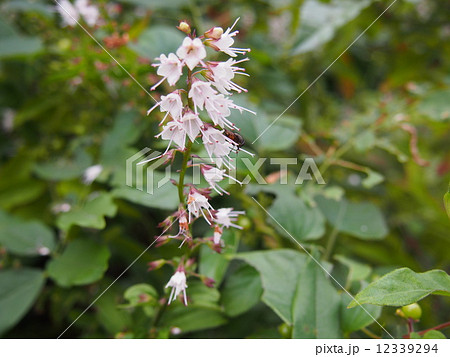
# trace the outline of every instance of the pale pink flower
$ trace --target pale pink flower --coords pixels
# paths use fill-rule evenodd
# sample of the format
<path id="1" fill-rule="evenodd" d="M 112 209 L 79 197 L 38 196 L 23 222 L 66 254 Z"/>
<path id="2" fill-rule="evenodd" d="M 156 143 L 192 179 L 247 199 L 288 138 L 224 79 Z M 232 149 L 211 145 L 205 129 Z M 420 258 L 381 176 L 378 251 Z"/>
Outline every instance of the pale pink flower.
<path id="1" fill-rule="evenodd" d="M 182 116 L 181 121 L 181 125 L 186 133 L 189 137 L 192 142 L 196 139 L 197 135 L 200 133 L 200 129 L 203 124 L 198 115 L 190 110 L 189 110 Z"/>
<path id="2" fill-rule="evenodd" d="M 178 90 L 171 93 L 166 96 L 161 96 L 161 101 L 157 103 L 151 108 L 146 112 L 148 116 L 156 107 L 160 106 L 160 112 L 167 112 L 166 114 L 160 123 L 160 126 L 164 122 L 169 114 L 170 114 L 172 118 L 176 119 L 180 119 L 182 115 L 183 103 L 180 95 Z"/>
<path id="3" fill-rule="evenodd" d="M 232 37 L 236 36 L 240 31 L 235 31 L 231 32 L 231 31 L 239 20 L 239 17 L 231 27 L 226 30 L 220 37 L 218 40 L 212 39 L 210 43 L 211 47 L 215 48 L 217 50 L 225 53 L 232 57 L 236 57 L 238 53 L 239 54 L 244 54 L 250 51 L 250 49 L 246 49 L 230 47 L 234 44 L 234 40 Z"/>
<path id="4" fill-rule="evenodd" d="M 213 240 L 214 244 L 219 245 L 223 245 L 221 244 L 222 242 L 221 238 L 222 236 L 223 230 L 220 226 L 216 225 L 214 228 Z"/>
<path id="5" fill-rule="evenodd" d="M 211 73 L 210 77 L 214 85 L 221 93 L 225 94 L 229 94 L 228 90 L 233 90 L 239 92 L 247 92 L 247 90 L 233 82 L 232 80 L 236 74 L 240 74 L 248 76 L 248 74 L 244 73 L 245 69 L 240 67 L 233 67 L 237 64 L 248 60 L 248 58 L 243 59 L 239 61 L 236 61 L 231 58 L 224 62 L 208 62 L 208 67 Z"/>
<path id="6" fill-rule="evenodd" d="M 103 166 L 101 165 L 94 165 L 89 167 L 84 171 L 83 176 L 83 182 L 87 185 L 89 185 L 100 175 L 103 170 Z"/>
<path id="7" fill-rule="evenodd" d="M 216 163 L 217 167 L 221 167 L 222 163 L 229 169 L 234 166 L 230 163 L 231 159 L 229 155 L 234 146 L 233 141 L 224 135 L 223 136 L 223 132 L 216 129 L 211 126 L 207 126 L 202 132 L 202 137 L 204 146 L 211 160 Z"/>
<path id="8" fill-rule="evenodd" d="M 201 40 L 197 38 L 193 39 L 186 37 L 183 41 L 182 45 L 177 49 L 176 53 L 180 59 L 184 60 L 183 61 L 188 67 L 191 70 L 199 64 L 206 56 L 206 51 L 204 46 Z"/>
<path id="9" fill-rule="evenodd" d="M 167 79 L 167 82 L 172 86 L 178 81 L 182 74 L 182 64 L 178 57 L 175 54 L 171 53 L 167 57 L 165 54 L 161 54 L 159 58 L 155 58 L 160 61 L 160 63 L 151 65 L 154 67 L 158 67 L 157 74 L 164 77 L 159 82 L 154 85 L 151 89 L 152 90 L 156 89 L 163 81 Z"/>
<path id="10" fill-rule="evenodd" d="M 193 101 L 195 109 L 197 113 L 197 108 L 203 110 L 206 101 L 207 101 L 218 93 L 211 86 L 211 82 L 202 81 L 197 79 L 192 85 L 188 95 Z"/>
<path id="11" fill-rule="evenodd" d="M 92 27 L 96 24 L 99 18 L 100 14 L 99 10 L 96 6 L 92 4 L 87 0 L 76 0 L 75 2 L 75 6 L 80 14 L 88 25 Z"/>
<path id="12" fill-rule="evenodd" d="M 213 218 L 211 211 L 209 211 L 213 209 L 209 202 L 207 197 L 201 194 L 195 190 L 191 189 L 190 193 L 189 193 L 187 202 L 188 206 L 189 218 L 189 222 L 191 222 L 192 216 L 198 218 L 201 213 L 208 224 L 211 224 L 204 212 L 203 209 L 207 210 L 211 218 Z"/>
<path id="13" fill-rule="evenodd" d="M 230 194 L 217 184 L 217 183 L 222 181 L 225 177 L 227 177 L 238 183 L 242 185 L 243 184 L 233 177 L 225 173 L 226 171 L 223 169 L 219 169 L 215 167 L 208 165 L 201 165 L 201 171 L 205 179 L 208 183 L 212 189 L 214 189 L 217 193 L 221 195 L 224 193 Z"/>
<path id="14" fill-rule="evenodd" d="M 169 304 L 173 301 L 175 301 L 178 296 L 181 292 L 183 292 L 184 300 L 184 304 L 187 305 L 186 287 L 187 288 L 188 287 L 186 283 L 186 277 L 185 273 L 184 268 L 178 268 L 174 275 L 171 277 L 165 288 L 171 287 L 172 289 L 168 300 L 168 304 Z"/>
<path id="15" fill-rule="evenodd" d="M 214 215 L 215 217 L 214 221 L 218 224 L 222 225 L 222 226 L 227 228 L 232 227 L 240 229 L 244 228 L 240 226 L 233 223 L 231 222 L 237 221 L 237 218 L 239 214 L 245 214 L 245 211 L 233 211 L 233 208 L 221 208 L 216 211 Z"/>
<path id="16" fill-rule="evenodd" d="M 167 123 L 162 132 L 155 137 L 160 137 L 164 140 L 169 140 L 168 146 L 164 154 L 159 156 L 162 156 L 168 151 L 171 144 L 173 142 L 182 150 L 186 149 L 185 148 L 186 132 L 181 122 L 177 121 L 178 120 L 174 120 Z"/>
<path id="17" fill-rule="evenodd" d="M 73 27 L 76 25 L 80 18 L 80 16 L 79 12 L 73 4 L 67 0 L 58 0 L 59 4 L 56 5 L 56 9 L 57 11 L 61 16 L 63 20 L 63 26 L 67 26 Z"/>

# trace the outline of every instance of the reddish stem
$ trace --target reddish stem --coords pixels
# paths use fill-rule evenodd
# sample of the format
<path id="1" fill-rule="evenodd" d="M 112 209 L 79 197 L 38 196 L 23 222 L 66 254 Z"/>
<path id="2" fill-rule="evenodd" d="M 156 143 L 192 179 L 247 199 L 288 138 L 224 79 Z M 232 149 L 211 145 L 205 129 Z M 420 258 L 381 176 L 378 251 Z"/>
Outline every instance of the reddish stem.
<path id="1" fill-rule="evenodd" d="M 443 323 L 434 327 L 421 331 L 417 332 L 418 334 L 422 336 L 426 334 L 428 332 L 434 330 L 440 330 L 445 328 L 450 327 L 450 321 Z M 412 332 L 411 330 L 408 334 L 403 336 L 403 338 L 408 339 L 410 338 L 410 332 Z M 409 326 L 408 329 L 409 331 Z"/>

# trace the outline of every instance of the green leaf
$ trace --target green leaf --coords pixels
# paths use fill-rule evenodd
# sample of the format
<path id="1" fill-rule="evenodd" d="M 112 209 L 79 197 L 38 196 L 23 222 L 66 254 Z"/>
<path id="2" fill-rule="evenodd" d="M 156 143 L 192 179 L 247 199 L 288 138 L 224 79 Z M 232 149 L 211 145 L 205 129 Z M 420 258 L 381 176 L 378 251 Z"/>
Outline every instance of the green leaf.
<path id="1" fill-rule="evenodd" d="M 417 108 L 418 112 L 422 113 L 422 114 L 427 116 L 431 119 L 437 121 L 442 121 L 450 118 L 450 105 L 448 99 L 450 95 L 450 89 L 443 90 L 432 92 L 428 94 L 418 103 Z"/>
<path id="2" fill-rule="evenodd" d="M 161 54 L 167 55 L 172 52 L 174 53 L 181 44 L 184 38 L 183 34 L 173 26 L 160 25 L 156 25 L 143 31 L 136 42 L 130 42 L 128 46 L 140 56 L 153 60 Z"/>
<path id="3" fill-rule="evenodd" d="M 30 308 L 39 294 L 44 285 L 45 279 L 43 273 L 39 269 L 24 268 L 15 270 L 6 270 L 0 271 L 0 335 L 13 326 L 23 317 Z"/>
<path id="4" fill-rule="evenodd" d="M 341 338 L 339 317 L 340 311 L 340 297 L 323 270 L 317 263 L 308 257 L 305 268 L 300 271 L 299 279 L 296 285 L 296 293 L 293 302 L 293 317 L 294 321 L 293 325 L 292 338 Z"/>
<path id="5" fill-rule="evenodd" d="M 292 307 L 297 288 L 297 283 L 299 276 L 299 272 L 306 266 L 306 256 L 296 251 L 288 249 L 245 253 L 236 254 L 235 258 L 243 260 L 256 269 L 260 274 L 263 290 L 262 301 L 278 314 L 283 321 L 291 325 L 293 324 Z"/>
<path id="6" fill-rule="evenodd" d="M 344 291 L 341 295 L 341 306 L 340 310 L 341 318 L 341 326 L 343 333 L 350 333 L 361 329 L 375 322 L 374 319 L 376 320 L 380 315 L 383 307 L 372 305 L 370 305 L 363 308 L 359 305 L 352 309 L 348 309 L 347 306 L 352 300 L 350 296 L 346 293 Z"/>
<path id="7" fill-rule="evenodd" d="M 435 330 L 431 330 L 424 334 L 422 338 L 425 339 L 446 339 L 446 337 L 442 332 Z"/>
<path id="8" fill-rule="evenodd" d="M 214 279 L 216 287 L 220 285 L 228 267 L 229 263 L 229 256 L 234 254 L 237 250 L 239 243 L 239 237 L 235 230 L 225 230 L 222 236 L 222 238 L 225 243 L 225 247 L 220 254 L 213 250 L 207 246 L 203 245 L 200 248 L 199 271 L 200 274 L 208 277 Z"/>
<path id="9" fill-rule="evenodd" d="M 27 221 L 8 214 L 4 212 L 0 211 L 0 244 L 4 246 L 7 250 L 14 254 L 28 256 L 48 255 L 54 250 L 56 245 L 54 233 L 49 227 L 38 221 Z"/>
<path id="10" fill-rule="evenodd" d="M 46 188 L 46 183 L 35 180 L 29 179 L 25 179 L 27 180 L 4 182 L 3 186 L 0 190 L 0 207 L 6 210 L 10 209 L 17 206 L 26 204 L 33 201 L 43 194 Z"/>
<path id="11" fill-rule="evenodd" d="M 291 147 L 297 140 L 301 133 L 302 121 L 298 118 L 288 115 L 284 115 L 277 120 L 279 113 L 270 115 L 258 110 L 257 116 L 246 112 L 241 113 L 235 110 L 231 114 L 229 119 L 241 129 L 240 133 L 249 145 L 256 141 L 253 145 L 259 150 L 274 151 L 282 151 Z M 251 104 L 238 97 L 235 103 L 251 110 Z"/>
<path id="12" fill-rule="evenodd" d="M 97 281 L 102 278 L 108 267 L 108 262 L 110 255 L 108 248 L 92 241 L 81 239 L 69 243 L 63 253 L 48 263 L 47 268 L 48 275 L 59 285 L 63 287 L 67 287 L 77 285 L 86 285 Z"/>
<path id="13" fill-rule="evenodd" d="M 355 237 L 368 240 L 371 239 L 382 239 L 387 235 L 388 231 L 385 221 L 381 212 L 378 207 L 368 202 L 358 203 L 350 202 L 344 199 L 338 201 L 326 198 L 322 196 L 316 196 L 316 202 L 327 219 L 338 231 L 347 233 Z"/>
<path id="14" fill-rule="evenodd" d="M 303 241 L 321 238 L 325 231 L 325 221 L 323 215 L 317 207 L 310 207 L 305 204 L 301 198 L 295 195 L 280 194 L 272 205 L 268 211 L 279 224 L 275 223 L 273 225 L 278 232 L 289 239 L 291 234 L 296 240 Z M 290 233 L 289 235 L 286 231 Z"/>
<path id="15" fill-rule="evenodd" d="M 401 268 L 387 274 L 370 284 L 356 295 L 355 298 L 361 305 L 367 303 L 376 305 L 399 306 L 407 305 L 418 301 L 430 294 L 445 295 L 450 297 L 450 278 L 444 271 L 438 270 L 433 270 L 422 273 L 416 273 L 408 268 Z M 358 304 L 354 301 L 349 304 L 349 307 L 353 307 Z"/>
<path id="16" fill-rule="evenodd" d="M 232 317 L 237 316 L 247 311 L 259 302 L 263 291 L 259 274 L 254 268 L 248 265 L 243 265 L 226 280 L 222 293 L 222 302 L 226 314 Z"/>
<path id="17" fill-rule="evenodd" d="M 21 56 L 25 56 L 29 55 L 34 54 L 42 50 L 42 42 L 40 38 L 36 37 L 28 37 L 16 34 L 12 36 L 7 38 L 0 38 L 0 59 L 4 58 Z"/>
<path id="18" fill-rule="evenodd" d="M 362 180 L 362 184 L 365 188 L 369 189 L 379 184 L 384 181 L 384 176 L 377 172 L 373 171 L 369 169 L 367 172 L 367 177 Z"/>
<path id="19" fill-rule="evenodd" d="M 113 217 L 116 213 L 118 207 L 114 204 L 112 195 L 105 193 L 101 193 L 101 194 L 90 200 L 82 207 L 75 207 L 69 211 L 59 215 L 57 219 L 57 226 L 63 230 L 67 231 L 73 225 L 89 228 L 103 229 L 106 225 L 104 216 Z"/>
<path id="20" fill-rule="evenodd" d="M 370 274 L 372 270 L 370 266 L 357 262 L 346 257 L 341 255 L 334 255 L 334 259 L 346 266 L 349 270 L 348 277 L 347 279 L 350 281 L 360 281 L 366 279 Z"/>
<path id="21" fill-rule="evenodd" d="M 295 36 L 294 44 L 292 54 L 295 55 L 311 51 L 331 40 L 334 36 L 336 31 L 341 27 L 358 16 L 360 12 L 370 4 L 372 0 L 332 0 L 327 3 L 319 0 L 306 0 L 300 10 L 300 25 Z"/>

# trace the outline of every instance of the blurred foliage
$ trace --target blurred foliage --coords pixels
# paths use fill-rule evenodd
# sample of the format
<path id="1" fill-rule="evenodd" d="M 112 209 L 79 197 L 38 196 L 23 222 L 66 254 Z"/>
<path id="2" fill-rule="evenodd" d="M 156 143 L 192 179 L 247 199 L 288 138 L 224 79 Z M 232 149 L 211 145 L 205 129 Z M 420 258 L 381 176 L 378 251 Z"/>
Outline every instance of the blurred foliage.
<path id="1" fill-rule="evenodd" d="M 100 293 L 102 297 L 65 333 L 64 337 L 117 338 L 171 337 L 260 338 L 324 338 L 388 336 L 366 311 L 397 338 L 408 333 L 407 324 L 392 308 L 421 300 L 422 316 L 415 330 L 425 330 L 449 320 L 449 276 L 449 217 L 450 147 L 449 4 L 422 0 L 398 1 L 349 48 L 353 41 L 390 5 L 390 1 L 354 0 L 285 0 L 181 1 L 143 0 L 97 1 L 103 22 L 88 30 L 109 52 L 104 51 L 79 27 L 62 27 L 53 1 L 33 0 L 2 1 L 0 20 L 0 334 L 6 337 L 58 337 Z M 233 113 L 233 117 L 255 158 L 239 153 L 237 173 L 239 179 L 252 178 L 246 186 L 229 185 L 231 206 L 248 212 L 239 222 L 245 230 L 228 232 L 224 237 L 227 246 L 220 255 L 205 246 L 194 254 L 199 275 L 215 279 L 215 288 L 209 288 L 193 277 L 188 280 L 189 307 L 176 302 L 167 307 L 161 299 L 172 268 L 147 272 L 146 262 L 180 255 L 176 242 L 145 250 L 161 230 L 156 225 L 178 206 L 176 188 L 168 183 L 150 195 L 125 185 L 125 161 L 145 147 L 160 151 L 164 144 L 153 138 L 158 132 L 159 114 L 145 115 L 154 102 L 144 91 L 158 80 L 150 63 L 159 54 L 174 51 L 184 36 L 174 27 L 185 18 L 201 33 L 213 26 L 229 27 L 239 15 L 239 42 L 252 49 L 245 67 L 250 76 L 239 79 L 250 92 L 235 101 L 257 111 L 257 118 Z M 268 184 L 258 185 L 245 163 L 257 166 L 258 157 L 299 159 L 298 164 L 289 166 L 287 173 L 265 160 L 258 171 Z M 312 179 L 295 186 L 294 182 L 305 159 L 313 157 L 327 185 L 316 185 Z M 83 176 L 91 165 L 102 165 L 102 173 L 91 182 Z M 367 305 L 346 309 L 353 303 L 343 287 Z M 432 331 L 410 337 L 445 338 L 441 332 Z M 207 225 L 195 227 L 199 237 L 213 234 Z M 319 262 L 334 276 L 333 280 L 315 263 Z M 212 205 L 219 208 L 223 202 L 217 196 Z M 295 240 L 311 253 L 309 257 Z M 278 182 L 287 177 L 287 186 Z"/>

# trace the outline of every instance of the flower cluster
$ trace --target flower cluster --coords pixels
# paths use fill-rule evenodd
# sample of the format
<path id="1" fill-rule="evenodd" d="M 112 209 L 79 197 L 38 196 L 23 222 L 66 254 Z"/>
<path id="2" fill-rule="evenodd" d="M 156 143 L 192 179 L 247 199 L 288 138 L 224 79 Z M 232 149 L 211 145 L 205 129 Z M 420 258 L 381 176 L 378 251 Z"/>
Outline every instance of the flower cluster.
<path id="1" fill-rule="evenodd" d="M 243 211 L 236 211 L 231 208 L 214 209 L 210 202 L 212 189 L 219 195 L 228 194 L 219 184 L 226 177 L 240 183 L 228 174 L 227 170 L 234 168 L 232 154 L 242 150 L 243 138 L 237 133 L 238 129 L 230 119 L 232 110 L 245 111 L 256 114 L 250 110 L 235 104 L 231 98 L 233 92 L 246 92 L 247 90 L 235 82 L 236 75 L 247 75 L 239 64 L 249 60 L 246 58 L 236 60 L 237 55 L 245 55 L 250 49 L 234 48 L 234 38 L 239 32 L 232 30 L 238 20 L 225 31 L 220 27 L 212 28 L 199 37 L 195 36 L 186 22 L 181 22 L 178 28 L 187 35 L 175 53 L 161 54 L 154 65 L 158 75 L 163 78 L 150 89 L 154 90 L 165 82 L 170 86 L 176 86 L 185 79 L 187 86 L 183 88 L 178 87 L 166 95 L 162 95 L 160 99 L 146 114 L 152 113 L 157 108 L 164 114 L 160 124 L 162 130 L 156 137 L 167 141 L 167 147 L 163 154 L 140 163 L 141 164 L 165 156 L 167 162 L 173 159 L 177 152 L 183 154 L 183 165 L 180 171 L 180 180 L 177 184 L 180 198 L 179 209 L 160 224 L 167 229 L 178 220 L 178 234 L 164 237 L 164 243 L 170 238 L 181 240 L 181 246 L 186 242 L 191 249 L 200 244 L 208 244 L 219 253 L 224 245 L 222 238 L 223 229 L 232 227 L 242 229 L 236 222 Z M 183 257 L 177 261 L 167 262 L 177 267 L 176 273 L 172 277 L 167 285 L 173 289 L 169 299 L 169 304 L 183 291 L 184 303 L 187 304 L 186 291 L 186 273 L 200 278 L 208 286 L 212 285 L 212 280 L 188 270 L 187 258 Z M 200 166 L 200 171 L 210 187 L 203 189 L 184 183 L 184 174 L 188 166 Z M 194 239 L 191 230 L 192 223 L 202 217 L 206 223 L 212 227 L 214 233 L 211 237 Z M 191 151 L 194 142 L 201 144 L 208 156 L 198 164 L 193 164 Z M 207 60 L 207 47 L 232 57 L 223 62 Z M 150 262 L 151 270 L 162 265 Z"/>
<path id="2" fill-rule="evenodd" d="M 95 26 L 98 22 L 100 13 L 98 8 L 94 5 L 90 4 L 88 0 L 76 0 L 73 5 L 69 0 L 58 0 L 56 7 L 57 12 L 60 14 L 63 20 L 64 26 L 74 27 L 81 18 L 91 27 Z"/>

